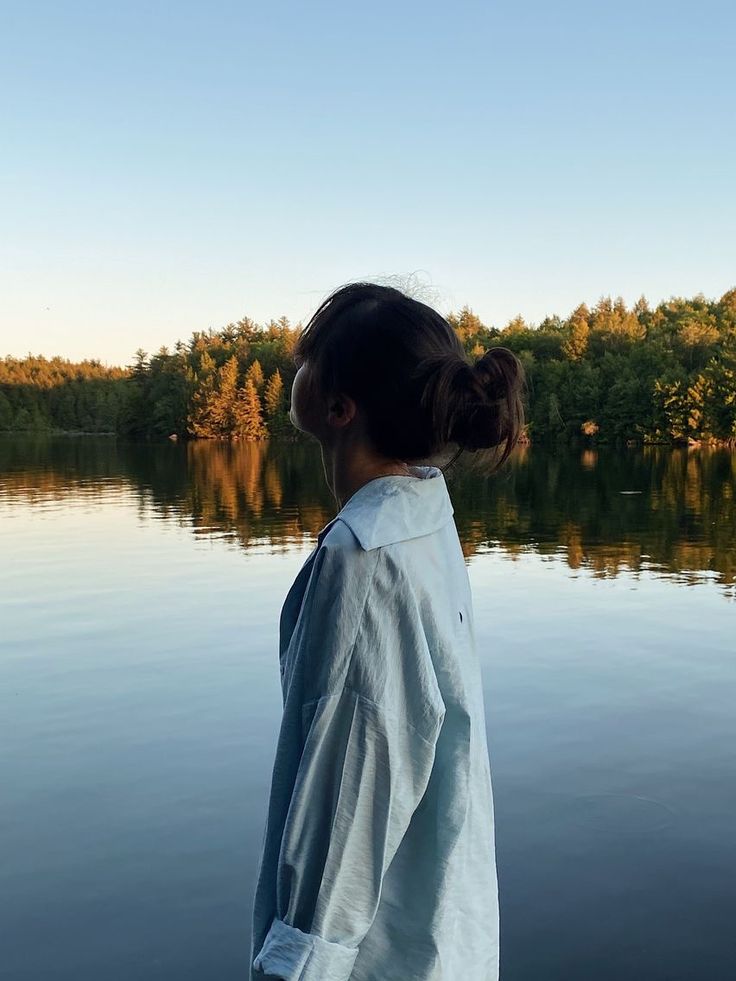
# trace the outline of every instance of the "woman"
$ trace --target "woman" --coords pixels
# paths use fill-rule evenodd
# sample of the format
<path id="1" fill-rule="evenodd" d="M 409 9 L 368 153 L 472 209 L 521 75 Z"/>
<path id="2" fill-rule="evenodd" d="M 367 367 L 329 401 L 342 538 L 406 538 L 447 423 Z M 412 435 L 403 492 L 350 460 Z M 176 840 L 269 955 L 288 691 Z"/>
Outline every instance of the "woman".
<path id="1" fill-rule="evenodd" d="M 323 302 L 297 340 L 291 414 L 293 425 L 319 440 L 326 478 L 340 510 L 326 525 L 286 597 L 280 620 L 280 656 L 284 711 L 278 742 L 254 906 L 250 977 L 302 981 L 492 981 L 498 978 L 498 911 L 492 798 L 481 681 L 469 581 L 442 469 L 430 461 L 487 446 L 497 450 L 496 467 L 507 458 L 523 429 L 523 370 L 512 352 L 496 346 L 471 366 L 453 329 L 435 310 L 391 287 L 355 282 L 336 290 Z"/>

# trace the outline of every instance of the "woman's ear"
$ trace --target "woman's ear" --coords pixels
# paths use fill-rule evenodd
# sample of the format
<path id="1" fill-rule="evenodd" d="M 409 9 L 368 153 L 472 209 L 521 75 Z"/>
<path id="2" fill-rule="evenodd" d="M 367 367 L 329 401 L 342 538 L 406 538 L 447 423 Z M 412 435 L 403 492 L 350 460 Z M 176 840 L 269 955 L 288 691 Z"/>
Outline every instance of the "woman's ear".
<path id="1" fill-rule="evenodd" d="M 330 395 L 327 401 L 327 421 L 330 426 L 337 428 L 342 428 L 352 422 L 357 412 L 357 404 L 350 396 L 343 393 Z"/>

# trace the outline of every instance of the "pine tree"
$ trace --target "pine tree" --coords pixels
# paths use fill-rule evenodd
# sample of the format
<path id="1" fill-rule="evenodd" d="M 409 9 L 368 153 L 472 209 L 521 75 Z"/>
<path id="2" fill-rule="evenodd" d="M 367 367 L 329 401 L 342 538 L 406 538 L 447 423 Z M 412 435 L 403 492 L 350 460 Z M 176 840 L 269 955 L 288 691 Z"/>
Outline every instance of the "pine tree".
<path id="1" fill-rule="evenodd" d="M 502 331 L 502 335 L 505 335 L 522 333 L 529 330 L 529 326 L 521 315 L 519 314 L 510 321 Z"/>
<path id="2" fill-rule="evenodd" d="M 0 431 L 8 431 L 13 429 L 13 425 L 14 413 L 10 402 L 1 390 L 0 392 Z"/>
<path id="3" fill-rule="evenodd" d="M 586 305 L 580 305 L 571 315 L 569 323 L 569 333 L 562 345 L 562 353 L 569 361 L 578 361 L 583 358 L 587 350 L 590 330 L 588 320 L 588 311 Z"/>
<path id="4" fill-rule="evenodd" d="M 277 415 L 282 408 L 283 394 L 283 384 L 280 372 L 277 368 L 270 377 L 266 385 L 264 396 L 264 405 L 266 416 L 269 420 Z"/>
<path id="5" fill-rule="evenodd" d="M 250 379 L 252 381 L 257 392 L 260 393 L 264 387 L 265 379 L 264 373 L 260 361 L 256 358 L 247 369 L 245 377 L 246 380 Z"/>
<path id="6" fill-rule="evenodd" d="M 235 429 L 235 407 L 238 395 L 238 375 L 239 369 L 237 359 L 234 355 L 219 368 L 217 375 L 217 389 L 212 394 L 210 404 L 210 417 L 217 436 L 227 437 L 231 436 Z"/>
<path id="7" fill-rule="evenodd" d="M 216 426 L 212 417 L 212 405 L 215 392 L 215 362 L 205 349 L 201 355 L 199 370 L 196 376 L 196 389 L 192 397 L 192 404 L 188 422 L 188 430 L 191 435 L 199 437 L 211 437 L 217 435 Z"/>
<path id="8" fill-rule="evenodd" d="M 146 374 L 148 367 L 148 354 L 144 349 L 138 348 L 135 353 L 135 360 L 134 364 L 131 368 L 132 375 L 135 377 L 141 377 Z"/>
<path id="9" fill-rule="evenodd" d="M 287 409 L 284 405 L 284 387 L 279 369 L 276 369 L 269 378 L 264 392 L 264 406 L 269 435 L 274 436 L 284 436 L 292 429 Z"/>
<path id="10" fill-rule="evenodd" d="M 484 351 L 487 345 L 488 332 L 478 316 L 466 305 L 462 309 L 460 314 L 449 313 L 446 319 L 457 335 L 465 350 L 470 352 L 479 347 Z"/>
<path id="11" fill-rule="evenodd" d="M 244 386 L 239 389 L 234 408 L 234 434 L 245 440 L 255 440 L 267 437 L 268 433 L 262 415 L 260 397 L 251 378 L 246 378 Z"/>
<path id="12" fill-rule="evenodd" d="M 655 435 L 663 434 L 677 441 L 685 440 L 689 433 L 690 414 L 688 402 L 687 387 L 687 382 L 682 379 L 657 378 L 654 385 L 653 398 L 656 408 L 659 425 L 655 430 Z"/>

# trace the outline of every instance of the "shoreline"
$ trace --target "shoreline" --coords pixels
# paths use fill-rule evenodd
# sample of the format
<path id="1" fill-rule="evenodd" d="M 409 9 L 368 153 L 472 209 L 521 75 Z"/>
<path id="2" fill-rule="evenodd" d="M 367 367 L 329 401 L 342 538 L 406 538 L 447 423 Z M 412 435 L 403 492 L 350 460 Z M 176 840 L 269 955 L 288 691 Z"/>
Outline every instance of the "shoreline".
<path id="1" fill-rule="evenodd" d="M 0 433 L 0 437 L 12 436 L 41 437 L 99 437 L 120 439 L 126 442 L 141 443 L 164 443 L 169 441 L 187 443 L 237 443 L 246 442 L 259 443 L 271 441 L 281 443 L 305 443 L 310 442 L 297 436 L 268 436 L 257 439 L 242 439 L 236 436 L 230 437 L 201 437 L 172 435 L 143 439 L 131 439 L 112 431 L 53 430 L 43 431 L 21 430 L 7 430 Z M 699 440 L 691 438 L 676 440 L 643 440 L 623 439 L 606 441 L 589 439 L 575 441 L 562 439 L 536 443 L 528 438 L 520 439 L 516 445 L 525 447 L 558 445 L 589 450 L 599 447 L 642 448 L 649 446 L 661 446 L 673 448 L 718 448 L 736 451 L 736 437 L 728 440 L 712 439 Z"/>

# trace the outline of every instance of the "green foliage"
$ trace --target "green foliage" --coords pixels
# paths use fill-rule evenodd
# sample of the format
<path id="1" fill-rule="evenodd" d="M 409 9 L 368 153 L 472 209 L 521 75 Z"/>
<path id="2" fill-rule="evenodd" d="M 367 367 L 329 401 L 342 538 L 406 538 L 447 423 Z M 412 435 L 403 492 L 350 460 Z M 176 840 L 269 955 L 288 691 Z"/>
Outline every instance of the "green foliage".
<path id="1" fill-rule="evenodd" d="M 582 303 L 565 319 L 550 314 L 536 327 L 517 315 L 503 330 L 486 326 L 468 306 L 446 317 L 472 361 L 497 344 L 510 348 L 523 363 L 528 383 L 527 436 L 535 440 L 672 442 L 699 441 L 736 442 L 736 288 L 714 302 L 699 294 L 691 299 L 674 297 L 651 309 L 643 296 L 629 309 L 621 298 L 602 297 L 591 310 Z M 57 358 L 0 359 L 0 431 L 76 431 L 117 433 L 131 439 L 178 437 L 261 439 L 267 437 L 303 438 L 289 421 L 288 398 L 295 371 L 292 354 L 300 325 L 292 328 L 285 316 L 262 327 L 246 317 L 221 329 L 195 332 L 188 343 L 178 341 L 173 352 L 164 347 L 151 357 L 140 348 L 127 368 L 107 367 L 94 359 L 77 364 Z"/>
<path id="2" fill-rule="evenodd" d="M 23 359 L 8 357 L 0 359 L 0 431 L 44 432 L 63 431 L 98 433 L 115 432 L 118 425 L 121 406 L 125 403 L 128 380 L 128 370 L 117 367 L 106 367 L 94 359 L 75 364 L 59 357 L 47 358 L 30 355 Z"/>

